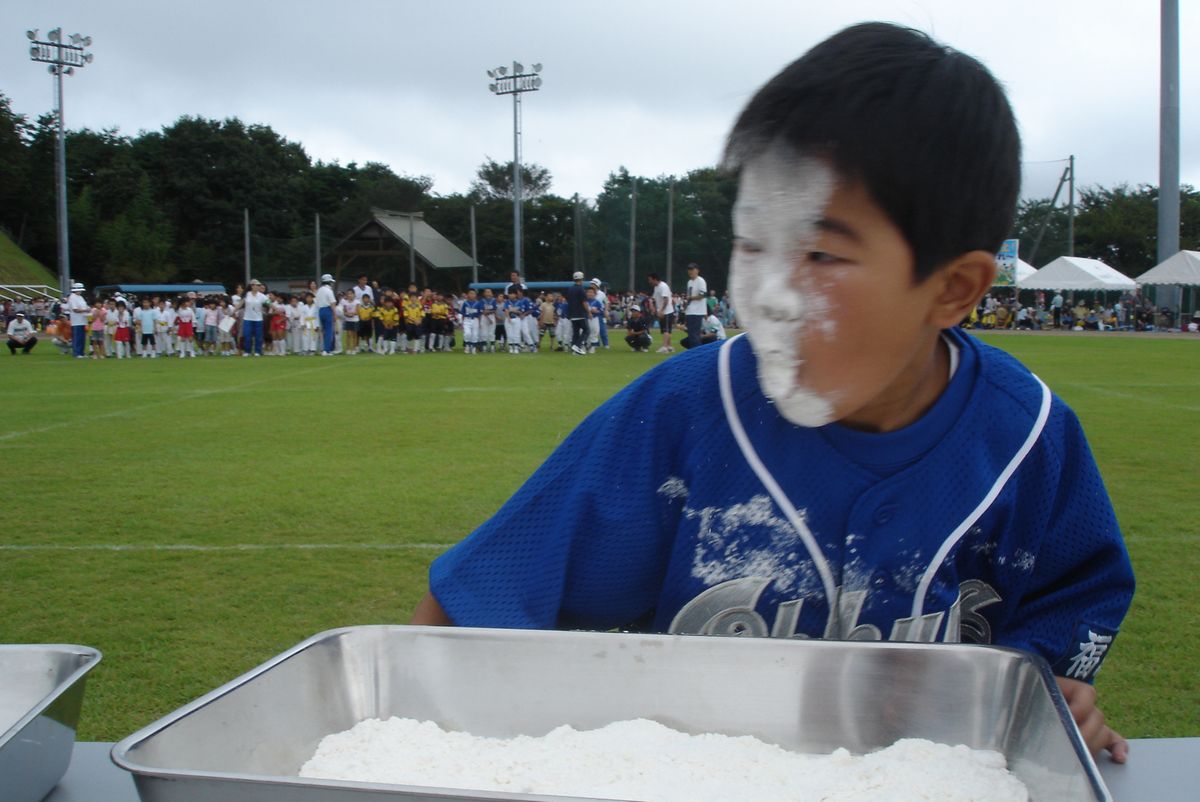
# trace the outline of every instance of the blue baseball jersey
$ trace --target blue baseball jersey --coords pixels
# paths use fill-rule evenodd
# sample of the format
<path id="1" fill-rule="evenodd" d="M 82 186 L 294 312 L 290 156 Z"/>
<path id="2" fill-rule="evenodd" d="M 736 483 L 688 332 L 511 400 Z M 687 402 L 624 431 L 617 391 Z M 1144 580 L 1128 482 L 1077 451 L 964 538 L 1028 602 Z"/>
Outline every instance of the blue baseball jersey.
<path id="1" fill-rule="evenodd" d="M 567 317 L 567 310 L 568 306 L 565 300 L 561 301 L 555 302 L 554 306 L 557 318 L 562 319 Z"/>
<path id="2" fill-rule="evenodd" d="M 629 628 L 656 632 L 993 643 L 1040 653 L 1058 675 L 1090 681 L 1099 668 L 1131 603 L 1133 573 L 1109 500 L 1076 416 L 1042 382 L 1009 356 L 955 329 L 944 334 L 959 349 L 959 366 L 942 396 L 922 418 L 899 431 L 869 435 L 839 425 L 802 428 L 783 419 L 760 390 L 754 353 L 745 336 L 685 353 L 648 372 L 592 413 L 493 517 L 435 561 L 430 570 L 430 590 L 458 625 L 539 628 Z M 629 460 L 629 443 L 638 443 L 639 458 Z"/>
<path id="3" fill-rule="evenodd" d="M 459 305 L 459 314 L 466 319 L 478 319 L 481 315 L 483 310 L 483 306 L 482 302 L 478 300 L 472 301 L 464 299 Z"/>
<path id="4" fill-rule="evenodd" d="M 483 314 L 494 315 L 497 308 L 497 301 L 493 298 L 484 298 L 479 301 Z"/>
<path id="5" fill-rule="evenodd" d="M 604 316 L 604 303 L 598 299 L 593 299 L 588 301 L 588 304 L 591 309 L 593 318 L 600 319 Z"/>
<path id="6" fill-rule="evenodd" d="M 520 299 L 511 299 L 503 302 L 503 310 L 507 317 L 514 319 L 519 317 L 521 312 Z"/>

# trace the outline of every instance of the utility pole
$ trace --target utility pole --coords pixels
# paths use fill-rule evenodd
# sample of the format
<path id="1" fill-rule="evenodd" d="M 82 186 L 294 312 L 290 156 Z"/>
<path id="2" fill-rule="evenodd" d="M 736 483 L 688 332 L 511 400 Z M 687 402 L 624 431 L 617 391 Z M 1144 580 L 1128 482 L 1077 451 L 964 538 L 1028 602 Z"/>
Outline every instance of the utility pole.
<path id="1" fill-rule="evenodd" d="M 1161 0 L 1160 129 L 1160 155 L 1157 232 L 1157 262 L 1161 263 L 1180 250 L 1180 168 L 1179 17 L 1178 0 Z M 1182 292 L 1178 286 L 1165 286 L 1158 291 L 1164 295 L 1165 305 L 1179 311 Z"/>
<path id="2" fill-rule="evenodd" d="M 472 267 L 472 283 L 478 283 L 479 279 L 478 272 L 477 247 L 476 228 L 475 205 L 471 203 L 470 210 L 470 223 Z"/>
<path id="3" fill-rule="evenodd" d="M 320 241 L 321 237 L 320 228 L 320 212 L 314 214 L 315 220 L 314 248 L 315 268 L 315 276 L 319 287 L 322 273 L 321 266 L 321 248 Z"/>
<path id="4" fill-rule="evenodd" d="M 629 244 L 629 290 L 632 294 L 635 290 L 636 235 L 637 179 L 631 177 L 631 206 L 630 221 Z"/>
<path id="5" fill-rule="evenodd" d="M 250 289 L 251 271 L 250 228 L 250 221 L 248 208 L 244 208 L 244 217 L 243 221 L 244 233 L 244 288 L 247 293 Z"/>
<path id="6" fill-rule="evenodd" d="M 673 250 L 673 226 L 674 214 L 673 210 L 674 200 L 674 180 L 672 179 L 669 185 L 668 192 L 667 233 L 666 262 L 666 279 L 668 286 L 671 286 L 672 280 Z"/>
<path id="7" fill-rule="evenodd" d="M 1074 248 L 1075 244 L 1074 230 L 1075 214 L 1075 158 L 1073 154 L 1069 157 L 1068 212 L 1068 256 L 1074 256 L 1075 252 Z"/>

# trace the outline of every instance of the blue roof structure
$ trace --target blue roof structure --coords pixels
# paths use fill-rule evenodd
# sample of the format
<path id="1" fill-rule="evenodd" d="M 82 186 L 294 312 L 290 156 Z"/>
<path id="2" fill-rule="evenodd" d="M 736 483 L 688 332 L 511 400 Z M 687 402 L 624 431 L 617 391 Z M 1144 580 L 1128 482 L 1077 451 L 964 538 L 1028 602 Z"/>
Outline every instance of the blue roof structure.
<path id="1" fill-rule="evenodd" d="M 138 294 L 154 293 L 165 294 L 179 294 L 194 292 L 200 295 L 223 294 L 227 292 L 223 285 L 214 283 L 181 283 L 177 284 L 120 284 L 100 285 L 93 288 L 97 292 L 105 291 Z"/>

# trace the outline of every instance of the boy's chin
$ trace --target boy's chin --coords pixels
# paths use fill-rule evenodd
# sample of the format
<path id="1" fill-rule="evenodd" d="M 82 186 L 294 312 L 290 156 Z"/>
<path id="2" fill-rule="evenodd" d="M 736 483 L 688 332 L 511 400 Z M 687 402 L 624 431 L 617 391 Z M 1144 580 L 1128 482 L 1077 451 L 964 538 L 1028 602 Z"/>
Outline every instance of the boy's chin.
<path id="1" fill-rule="evenodd" d="M 835 408 L 829 399 L 808 389 L 795 380 L 795 366 L 792 360 L 780 360 L 780 364 L 770 364 L 774 361 L 767 357 L 759 362 L 759 380 L 762 391 L 786 420 L 795 425 L 810 428 L 823 426 L 835 420 Z"/>

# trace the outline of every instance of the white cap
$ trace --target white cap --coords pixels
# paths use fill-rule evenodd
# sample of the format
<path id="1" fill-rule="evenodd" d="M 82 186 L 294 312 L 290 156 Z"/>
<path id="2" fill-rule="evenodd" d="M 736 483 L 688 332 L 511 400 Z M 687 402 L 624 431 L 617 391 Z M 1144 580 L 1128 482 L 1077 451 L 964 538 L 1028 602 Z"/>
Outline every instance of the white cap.
<path id="1" fill-rule="evenodd" d="M 597 287 L 601 286 L 601 282 L 599 278 L 593 277 L 590 281 L 591 284 Z"/>
<path id="2" fill-rule="evenodd" d="M 583 280 L 584 276 L 583 272 L 577 271 L 573 275 L 573 280 Z"/>
<path id="3" fill-rule="evenodd" d="M 330 274 L 327 273 L 322 275 L 321 280 L 322 283 L 334 283 L 334 277 Z"/>
<path id="4" fill-rule="evenodd" d="M 79 282 L 74 282 L 72 286 L 72 291 L 76 291 L 80 292 L 84 291 L 85 288 L 83 284 Z"/>
<path id="5" fill-rule="evenodd" d="M 637 312 L 641 311 L 641 307 L 639 305 L 635 304 L 630 307 L 631 312 L 632 311 Z"/>

